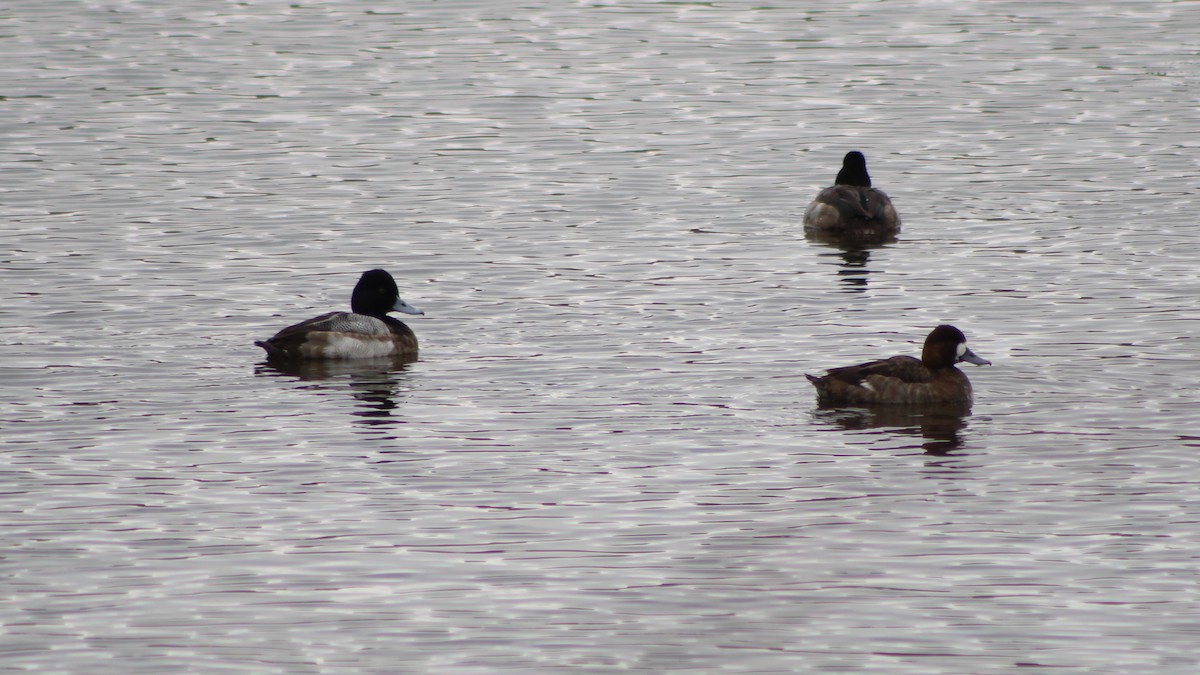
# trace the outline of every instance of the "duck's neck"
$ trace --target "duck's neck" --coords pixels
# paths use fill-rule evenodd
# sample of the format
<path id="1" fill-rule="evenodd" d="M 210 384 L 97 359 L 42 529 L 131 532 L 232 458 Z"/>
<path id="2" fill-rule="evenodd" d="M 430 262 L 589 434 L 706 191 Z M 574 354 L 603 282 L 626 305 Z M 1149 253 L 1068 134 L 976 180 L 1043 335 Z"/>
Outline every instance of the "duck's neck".
<path id="1" fill-rule="evenodd" d="M 865 169 L 856 169 L 845 167 L 838 174 L 835 182 L 839 185 L 845 185 L 859 187 L 871 187 L 871 179 Z"/>

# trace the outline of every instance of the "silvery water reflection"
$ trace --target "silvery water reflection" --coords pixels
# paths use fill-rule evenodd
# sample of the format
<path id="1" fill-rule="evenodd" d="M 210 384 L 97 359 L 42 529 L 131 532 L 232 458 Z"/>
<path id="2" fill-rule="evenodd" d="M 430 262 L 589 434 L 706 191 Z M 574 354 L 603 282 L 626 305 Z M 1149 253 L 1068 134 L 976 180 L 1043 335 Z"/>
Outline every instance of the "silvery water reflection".
<path id="1" fill-rule="evenodd" d="M 312 383 L 303 388 L 326 393 L 344 393 L 352 397 L 360 406 L 352 414 L 361 418 L 364 425 L 374 426 L 404 423 L 401 401 L 406 394 L 403 385 L 406 367 L 417 359 L 412 357 L 347 360 L 299 360 L 265 361 L 254 369 L 257 376 L 281 378 L 285 382 Z"/>
<path id="2" fill-rule="evenodd" d="M 833 249 L 837 252 L 819 253 L 822 258 L 838 258 L 837 276 L 844 286 L 843 291 L 850 293 L 861 293 L 867 291 L 870 281 L 870 275 L 875 271 L 870 267 L 872 250 L 884 247 L 897 241 L 896 237 L 889 237 L 884 241 L 863 241 L 834 237 L 821 237 L 810 234 L 806 235 L 809 240 Z"/>
<path id="3" fill-rule="evenodd" d="M 53 3 L 11 0 L 0 42 L 5 163 L 0 362 L 5 548 L 0 560 L 0 653 L 7 668 L 64 672 L 490 672 L 602 671 L 975 673 L 1038 670 L 1192 673 L 1200 628 L 1200 479 L 1194 337 L 1200 287 L 1194 252 L 1198 66 L 1190 26 L 1200 25 L 1198 2 L 1015 3 L 515 3 L 486 0 L 393 3 Z M 344 307 L 346 279 L 379 265 L 431 315 L 416 324 L 423 357 L 401 369 L 293 374 L 262 366 L 252 341 L 319 307 Z M 960 326 L 996 366 L 970 372 L 977 398 L 971 415 L 890 419 L 878 411 L 818 411 L 803 372 L 918 348 L 912 336 L 945 321 Z M 896 243 L 843 250 L 803 236 L 801 213 L 848 148 L 865 151 L 906 223 Z"/>

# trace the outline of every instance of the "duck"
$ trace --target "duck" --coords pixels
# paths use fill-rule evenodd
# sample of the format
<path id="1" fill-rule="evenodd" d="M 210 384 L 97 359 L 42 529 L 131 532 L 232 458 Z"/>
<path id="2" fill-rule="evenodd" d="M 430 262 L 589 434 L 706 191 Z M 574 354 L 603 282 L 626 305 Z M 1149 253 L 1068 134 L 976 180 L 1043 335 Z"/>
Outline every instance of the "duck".
<path id="1" fill-rule="evenodd" d="M 971 404 L 973 399 L 972 385 L 966 375 L 954 365 L 960 362 L 982 365 L 992 365 L 989 361 L 978 356 L 968 348 L 966 338 L 962 331 L 950 324 L 936 326 L 926 337 L 920 359 L 904 355 L 843 367 L 829 369 L 824 376 L 805 375 L 817 390 L 818 403 L 825 406 L 885 404 Z"/>
<path id="2" fill-rule="evenodd" d="M 866 166 L 865 156 L 860 151 L 850 151 L 844 156 L 842 169 L 837 174 L 834 185 L 823 189 L 805 211 L 804 224 L 806 232 L 817 234 L 833 234 L 860 237 L 887 237 L 900 232 L 901 222 L 899 216 L 890 199 L 883 191 L 873 187 Z"/>
<path id="3" fill-rule="evenodd" d="M 268 360 L 325 360 L 391 357 L 415 359 L 418 353 L 418 342 L 415 334 L 407 325 L 386 313 L 393 311 L 411 315 L 424 315 L 422 311 L 410 305 L 400 298 L 398 287 L 392 275 L 383 269 L 373 269 L 363 273 L 353 290 L 351 298 L 351 312 L 330 312 L 284 328 L 269 339 L 254 343 L 266 351 Z"/>

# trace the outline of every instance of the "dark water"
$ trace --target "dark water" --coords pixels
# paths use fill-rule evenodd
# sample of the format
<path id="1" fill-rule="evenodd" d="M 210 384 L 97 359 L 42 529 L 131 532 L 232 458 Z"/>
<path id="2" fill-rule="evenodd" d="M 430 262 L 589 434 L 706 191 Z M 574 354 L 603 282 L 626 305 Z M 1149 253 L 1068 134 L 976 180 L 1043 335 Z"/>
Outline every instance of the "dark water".
<path id="1" fill-rule="evenodd" d="M 715 672 L 1194 672 L 1200 627 L 1200 489 L 1195 200 L 1200 87 L 1198 3 L 591 3 L 21 3 L 9 4 L 0 45 L 3 234 L 0 385 L 4 495 L 0 669 L 52 672 Z M 820 410 L 802 373 L 895 353 L 915 353 L 930 326 L 954 322 L 993 367 L 968 369 L 978 399 L 970 413 Z M 252 343 L 285 325 L 345 305 L 359 272 L 381 266 L 427 316 L 409 321 L 423 342 L 420 362 L 273 370 Z M 859 149 L 906 222 L 898 242 L 850 250 L 804 238 L 799 218 L 849 149 Z"/>

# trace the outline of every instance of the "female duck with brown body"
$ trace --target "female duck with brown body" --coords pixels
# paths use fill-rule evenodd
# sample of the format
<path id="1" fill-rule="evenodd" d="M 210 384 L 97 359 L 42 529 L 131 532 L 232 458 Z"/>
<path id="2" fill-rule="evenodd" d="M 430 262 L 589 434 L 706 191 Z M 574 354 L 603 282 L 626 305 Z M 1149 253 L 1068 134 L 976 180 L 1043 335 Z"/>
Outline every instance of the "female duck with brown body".
<path id="1" fill-rule="evenodd" d="M 805 212 L 804 225 L 806 231 L 814 234 L 842 235 L 858 237 L 884 237 L 896 234 L 900 229 L 900 219 L 889 197 L 882 191 L 871 186 L 871 180 L 866 168 L 865 157 L 861 152 L 851 151 L 845 155 L 842 168 L 837 175 L 834 185 L 821 191 Z"/>
<path id="2" fill-rule="evenodd" d="M 401 300 L 397 286 L 392 276 L 382 269 L 373 269 L 363 274 L 354 289 L 351 300 L 351 312 L 331 312 L 285 328 L 269 339 L 254 343 L 266 350 L 268 359 L 348 359 L 394 357 L 416 357 L 418 352 L 417 338 L 409 327 L 397 319 L 386 315 L 390 310 L 417 316 L 424 313 Z"/>
<path id="3" fill-rule="evenodd" d="M 975 355 L 967 346 L 964 334 L 952 325 L 939 325 L 927 336 L 920 360 L 910 356 L 898 356 L 851 366 L 831 369 L 822 378 L 805 374 L 817 389 L 818 403 L 825 405 L 907 404 L 911 405 L 957 403 L 971 403 L 973 396 L 972 387 L 966 375 L 954 366 L 960 361 L 979 365 L 990 365 L 990 362 Z"/>

